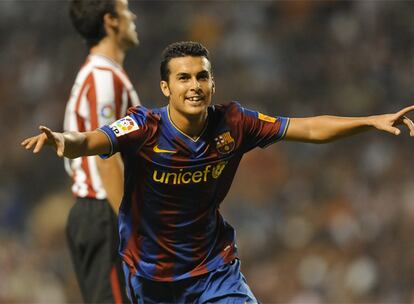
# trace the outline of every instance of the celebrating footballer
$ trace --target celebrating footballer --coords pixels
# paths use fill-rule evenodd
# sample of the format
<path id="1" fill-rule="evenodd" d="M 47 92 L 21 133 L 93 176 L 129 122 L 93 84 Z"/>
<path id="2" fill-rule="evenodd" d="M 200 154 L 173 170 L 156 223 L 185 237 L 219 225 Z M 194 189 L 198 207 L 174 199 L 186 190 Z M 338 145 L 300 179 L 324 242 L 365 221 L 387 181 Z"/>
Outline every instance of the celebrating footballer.
<path id="1" fill-rule="evenodd" d="M 120 151 L 124 164 L 124 193 L 119 212 L 120 253 L 122 257 L 129 298 L 134 303 L 258 303 L 240 270 L 234 229 L 220 214 L 219 208 L 230 187 L 239 164 L 244 154 L 257 147 L 264 147 L 283 140 L 318 143 L 323 143 L 370 130 L 379 130 L 395 135 L 400 135 L 399 125 L 406 126 L 414 137 L 414 123 L 405 115 L 414 109 L 412 105 L 394 113 L 364 117 L 319 116 L 304 118 L 291 118 L 273 115 L 268 116 L 246 108 L 235 102 L 223 104 L 212 104 L 215 86 L 208 50 L 198 42 L 178 42 L 170 45 L 164 50 L 161 63 L 161 91 L 168 99 L 168 106 L 151 110 L 141 106 L 130 108 L 128 116 L 90 132 L 54 132 L 46 127 L 40 126 L 41 134 L 24 140 L 21 145 L 37 154 L 45 145 L 52 146 L 60 157 L 76 158 L 82 156 L 99 155 L 105 159 Z"/>

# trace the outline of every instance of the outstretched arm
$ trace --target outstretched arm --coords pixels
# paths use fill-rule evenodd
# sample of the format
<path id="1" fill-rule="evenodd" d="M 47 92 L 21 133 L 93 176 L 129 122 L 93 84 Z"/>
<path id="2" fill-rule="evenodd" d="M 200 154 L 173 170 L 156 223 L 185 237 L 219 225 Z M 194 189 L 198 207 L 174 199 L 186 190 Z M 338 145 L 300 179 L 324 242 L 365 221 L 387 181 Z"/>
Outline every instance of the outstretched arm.
<path id="1" fill-rule="evenodd" d="M 97 130 L 89 132 L 63 132 L 65 133 L 53 132 L 48 128 L 40 125 L 39 130 L 43 133 L 26 139 L 20 144 L 28 150 L 33 149 L 33 153 L 37 153 L 41 151 L 44 145 L 52 146 L 55 150 L 58 156 L 60 157 L 64 156 L 73 159 L 82 156 L 87 156 L 105 154 L 110 153 L 111 147 L 111 143 L 105 134 Z"/>
<path id="2" fill-rule="evenodd" d="M 400 130 L 395 126 L 400 125 L 406 125 L 410 131 L 410 136 L 414 136 L 414 123 L 404 114 L 414 110 L 414 105 L 403 109 L 396 113 L 370 116 L 366 117 L 349 117 L 327 116 L 318 116 L 306 118 L 291 118 L 289 126 L 284 139 L 290 140 L 317 143 L 323 143 L 332 141 L 344 137 L 356 134 L 373 128 L 396 135 L 400 135 Z"/>

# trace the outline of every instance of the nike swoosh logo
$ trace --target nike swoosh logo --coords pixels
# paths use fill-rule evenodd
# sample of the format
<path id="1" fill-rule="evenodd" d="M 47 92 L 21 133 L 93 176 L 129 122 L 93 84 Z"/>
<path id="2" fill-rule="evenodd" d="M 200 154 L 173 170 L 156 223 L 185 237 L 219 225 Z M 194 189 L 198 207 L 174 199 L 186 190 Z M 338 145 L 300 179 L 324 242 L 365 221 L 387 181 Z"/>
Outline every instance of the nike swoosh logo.
<path id="1" fill-rule="evenodd" d="M 160 149 L 157 144 L 155 147 L 154 145 L 153 151 L 156 153 L 168 153 L 173 154 L 177 152 L 174 150 L 170 150 Z"/>

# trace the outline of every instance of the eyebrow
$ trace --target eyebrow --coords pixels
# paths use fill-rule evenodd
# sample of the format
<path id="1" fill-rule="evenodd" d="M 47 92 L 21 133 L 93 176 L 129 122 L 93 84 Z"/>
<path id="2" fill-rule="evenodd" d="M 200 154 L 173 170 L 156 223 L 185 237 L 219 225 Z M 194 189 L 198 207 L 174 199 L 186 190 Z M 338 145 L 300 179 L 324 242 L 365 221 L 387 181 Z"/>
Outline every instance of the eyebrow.
<path id="1" fill-rule="evenodd" d="M 199 77 L 200 76 L 206 76 L 210 75 L 209 71 L 205 70 L 203 70 L 199 72 L 195 75 Z M 190 76 L 190 73 L 184 72 L 180 72 L 176 74 L 176 77 L 180 77 L 184 76 L 186 77 Z"/>
<path id="2" fill-rule="evenodd" d="M 204 71 L 199 71 L 201 72 L 197 73 L 197 76 L 209 76 L 210 74 L 210 72 L 206 70 L 202 70 Z"/>
<path id="3" fill-rule="evenodd" d="M 189 76 L 190 74 L 189 73 L 181 72 L 179 73 L 177 73 L 176 76 L 177 77 L 185 76 Z"/>

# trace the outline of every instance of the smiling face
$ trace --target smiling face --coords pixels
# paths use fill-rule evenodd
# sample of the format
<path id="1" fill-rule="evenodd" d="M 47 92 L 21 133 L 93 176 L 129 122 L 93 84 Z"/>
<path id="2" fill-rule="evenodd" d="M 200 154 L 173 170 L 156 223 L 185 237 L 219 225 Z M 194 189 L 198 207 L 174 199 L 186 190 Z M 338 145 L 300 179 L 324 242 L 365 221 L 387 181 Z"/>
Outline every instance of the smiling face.
<path id="1" fill-rule="evenodd" d="M 168 81 L 161 81 L 161 89 L 164 95 L 169 98 L 170 115 L 173 121 L 177 122 L 181 120 L 192 121 L 204 121 L 207 117 L 207 109 L 211 102 L 212 95 L 214 92 L 214 81 L 211 72 L 211 64 L 207 58 L 200 56 L 185 56 L 171 59 L 168 63 L 168 70 L 169 72 Z"/>
<path id="2" fill-rule="evenodd" d="M 127 48 L 137 45 L 139 42 L 135 24 L 136 15 L 129 9 L 128 4 L 128 0 L 117 0 L 115 8 L 117 15 L 118 23 L 117 34 L 120 44 Z"/>

